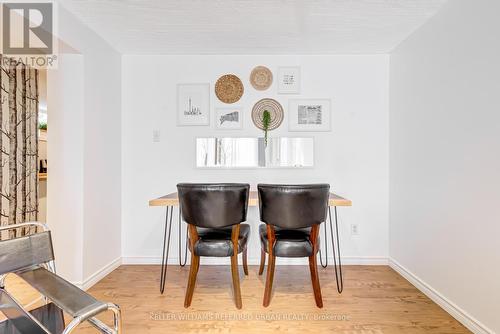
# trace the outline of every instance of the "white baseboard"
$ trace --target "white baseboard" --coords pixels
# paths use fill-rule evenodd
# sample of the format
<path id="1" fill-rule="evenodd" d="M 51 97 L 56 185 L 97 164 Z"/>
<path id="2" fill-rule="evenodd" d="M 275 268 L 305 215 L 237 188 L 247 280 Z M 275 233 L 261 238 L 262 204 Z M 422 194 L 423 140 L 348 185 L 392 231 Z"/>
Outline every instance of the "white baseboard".
<path id="1" fill-rule="evenodd" d="M 465 311 L 442 295 L 437 291 L 403 266 L 395 260 L 391 258 L 388 265 L 406 279 L 418 289 L 432 300 L 457 320 L 474 333 L 479 334 L 493 334 L 495 333 Z"/>
<path id="2" fill-rule="evenodd" d="M 346 257 L 342 257 L 342 264 L 347 265 L 388 265 L 388 259 L 385 257 L 352 257 L 348 256 Z M 127 256 L 122 258 L 122 264 L 129 265 L 154 265 L 161 264 L 161 257 L 135 256 Z M 307 259 L 300 259 L 278 258 L 276 265 L 307 265 L 308 263 Z M 223 265 L 231 263 L 229 258 L 202 258 L 202 264 L 207 265 Z M 248 259 L 248 265 L 260 265 L 260 258 L 251 258 Z M 178 257 L 170 257 L 168 263 L 170 265 L 178 265 L 179 263 Z M 328 263 L 333 265 L 333 258 L 328 258 Z"/>
<path id="3" fill-rule="evenodd" d="M 389 261 L 387 257 L 377 256 L 355 257 L 348 256 L 346 257 L 342 257 L 342 264 L 349 265 L 383 265 L 387 266 L 389 263 Z M 329 263 L 333 263 L 333 258 L 329 258 Z"/>
<path id="4" fill-rule="evenodd" d="M 119 257 L 118 258 L 112 261 L 97 271 L 82 282 L 82 283 L 78 284 L 79 287 L 84 290 L 88 290 L 89 289 L 122 264 L 122 259 L 123 258 Z"/>

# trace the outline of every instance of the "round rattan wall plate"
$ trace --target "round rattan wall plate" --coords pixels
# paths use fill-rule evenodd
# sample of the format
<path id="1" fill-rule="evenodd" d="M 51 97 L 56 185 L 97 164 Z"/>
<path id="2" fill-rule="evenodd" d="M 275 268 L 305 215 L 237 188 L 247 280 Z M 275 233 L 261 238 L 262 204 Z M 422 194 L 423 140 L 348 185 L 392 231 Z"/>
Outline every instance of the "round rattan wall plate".
<path id="1" fill-rule="evenodd" d="M 250 75 L 250 82 L 253 87 L 257 90 L 264 90 L 268 89 L 271 85 L 273 81 L 273 77 L 272 73 L 267 67 L 261 66 L 256 66 L 252 71 Z"/>
<path id="2" fill-rule="evenodd" d="M 268 130 L 272 130 L 278 128 L 281 124 L 283 120 L 284 116 L 283 108 L 279 102 L 273 99 L 265 98 L 258 101 L 254 106 L 252 110 L 252 120 L 256 127 L 263 130 L 263 114 L 266 109 L 269 112 L 271 117 L 271 121 Z"/>
<path id="3" fill-rule="evenodd" d="M 237 102 L 242 96 L 244 91 L 243 85 L 240 79 L 235 75 L 231 74 L 227 74 L 220 77 L 217 81 L 215 85 L 215 93 L 219 100 L 223 102 L 228 104 Z"/>

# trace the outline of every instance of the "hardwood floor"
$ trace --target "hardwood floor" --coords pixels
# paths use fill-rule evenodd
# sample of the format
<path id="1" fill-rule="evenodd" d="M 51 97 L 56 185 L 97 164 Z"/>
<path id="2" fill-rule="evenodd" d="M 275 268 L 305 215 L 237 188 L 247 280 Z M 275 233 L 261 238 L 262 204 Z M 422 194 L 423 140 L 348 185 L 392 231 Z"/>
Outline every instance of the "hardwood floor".
<path id="1" fill-rule="evenodd" d="M 394 271 L 386 266 L 345 266 L 345 288 L 341 295 L 337 294 L 332 267 L 318 269 L 324 304 L 322 310 L 316 307 L 307 266 L 277 266 L 273 286 L 273 295 L 269 308 L 262 307 L 265 281 L 265 275 L 258 276 L 258 266 L 250 266 L 249 275 L 245 277 L 240 266 L 241 291 L 243 308 L 238 311 L 233 302 L 230 266 L 200 266 L 191 306 L 188 310 L 183 307 L 184 296 L 190 267 L 169 266 L 165 294 L 159 294 L 159 266 L 121 266 L 89 290 L 98 299 L 115 302 L 122 307 L 124 333 L 152 334 L 158 333 L 274 333 L 278 332 L 295 333 L 323 333 L 364 334 L 399 333 L 470 333 L 469 331 Z M 37 295 L 14 275 L 7 278 L 7 289 L 13 292 L 25 304 Z M 84 325 L 74 333 L 96 333 L 92 327 Z M 110 321 L 112 316 L 102 316 L 101 320 Z"/>

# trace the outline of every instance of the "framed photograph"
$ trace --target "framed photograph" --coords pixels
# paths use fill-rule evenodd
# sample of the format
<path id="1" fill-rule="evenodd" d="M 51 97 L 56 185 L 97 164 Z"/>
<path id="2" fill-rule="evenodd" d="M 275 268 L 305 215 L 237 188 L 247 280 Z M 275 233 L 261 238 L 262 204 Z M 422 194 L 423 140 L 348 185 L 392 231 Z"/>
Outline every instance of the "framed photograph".
<path id="1" fill-rule="evenodd" d="M 243 111 L 241 107 L 222 107 L 215 109 L 215 124 L 217 129 L 226 130 L 231 130 L 242 129 L 243 125 Z"/>
<path id="2" fill-rule="evenodd" d="M 299 66 L 295 66 L 291 67 L 278 67 L 278 94 L 299 94 L 300 92 L 301 71 Z"/>
<path id="3" fill-rule="evenodd" d="M 177 126 L 205 126 L 210 124 L 210 95 L 209 84 L 177 84 Z"/>
<path id="4" fill-rule="evenodd" d="M 309 131 L 313 132 L 318 131 L 331 131 L 331 101 L 328 99 L 298 99 L 296 100 L 290 100 L 289 105 L 289 131 Z"/>

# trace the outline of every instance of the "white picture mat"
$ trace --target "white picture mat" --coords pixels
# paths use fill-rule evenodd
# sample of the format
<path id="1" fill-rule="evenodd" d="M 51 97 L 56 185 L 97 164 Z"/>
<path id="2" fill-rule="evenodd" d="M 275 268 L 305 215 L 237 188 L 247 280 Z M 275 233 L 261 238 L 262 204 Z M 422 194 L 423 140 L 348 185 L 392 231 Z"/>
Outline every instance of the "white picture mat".
<path id="1" fill-rule="evenodd" d="M 301 70 L 300 66 L 283 66 L 278 68 L 278 94 L 300 94 L 301 86 Z M 293 78 L 293 84 L 289 83 L 291 78 Z"/>
<path id="2" fill-rule="evenodd" d="M 207 83 L 185 83 L 177 85 L 177 126 L 205 126 L 210 124 L 210 85 Z M 184 115 L 184 111 L 188 108 L 188 98 L 191 97 L 191 108 L 198 108 L 202 115 L 196 116 L 188 116 Z"/>
<path id="3" fill-rule="evenodd" d="M 289 131 L 310 131 L 312 132 L 331 131 L 331 99 L 293 99 L 289 101 L 289 109 L 288 113 L 289 121 Z"/>

